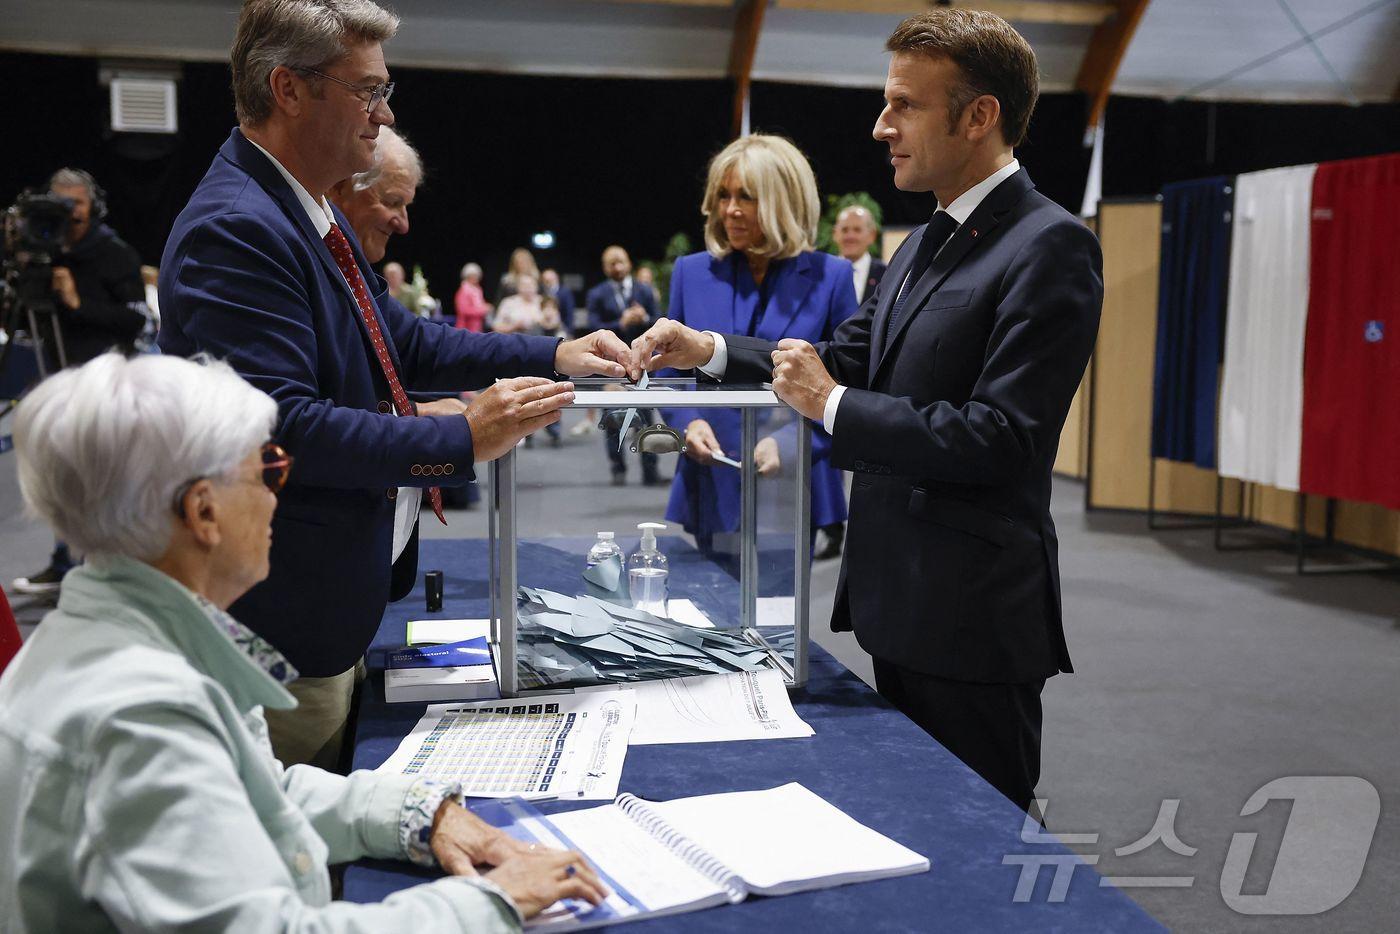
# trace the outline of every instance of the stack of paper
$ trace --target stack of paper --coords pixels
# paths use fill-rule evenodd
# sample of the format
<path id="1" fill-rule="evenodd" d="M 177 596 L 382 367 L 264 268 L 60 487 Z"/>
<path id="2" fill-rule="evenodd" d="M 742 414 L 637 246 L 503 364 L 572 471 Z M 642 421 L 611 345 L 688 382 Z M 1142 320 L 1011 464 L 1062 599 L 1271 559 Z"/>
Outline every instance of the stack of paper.
<path id="1" fill-rule="evenodd" d="M 480 637 L 441 645 L 411 647 L 392 653 L 384 674 L 385 700 L 390 703 L 465 700 L 499 696 L 490 650 L 486 638 Z"/>
<path id="2" fill-rule="evenodd" d="M 527 689 L 566 683 L 605 683 L 759 670 L 769 666 L 769 653 L 734 630 L 700 629 L 681 625 L 646 612 L 586 595 L 572 597 L 546 590 L 522 586 L 519 591 L 517 652 L 522 672 L 522 686 Z"/>

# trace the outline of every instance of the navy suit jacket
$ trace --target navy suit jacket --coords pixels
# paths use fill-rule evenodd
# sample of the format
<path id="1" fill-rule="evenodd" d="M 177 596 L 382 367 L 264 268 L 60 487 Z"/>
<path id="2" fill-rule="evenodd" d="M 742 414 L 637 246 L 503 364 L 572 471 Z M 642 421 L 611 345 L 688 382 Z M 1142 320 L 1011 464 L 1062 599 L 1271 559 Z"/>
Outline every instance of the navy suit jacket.
<path id="1" fill-rule="evenodd" d="M 910 235 L 895 254 L 876 294 L 818 350 L 832 376 L 847 388 L 839 404 L 832 437 L 832 463 L 855 472 L 847 540 L 833 614 L 833 629 L 854 629 L 861 646 L 878 658 L 939 677 L 972 682 L 1030 683 L 1072 668 L 1063 633 L 1055 530 L 1050 514 L 1051 473 L 1061 429 L 1095 342 L 1103 294 L 1100 244 L 1082 223 L 1036 191 L 1023 169 L 994 188 L 949 240 L 911 290 L 893 333 L 885 339 L 890 309 L 915 255 L 923 230 Z M 767 341 L 729 337 L 727 380 L 751 380 L 772 369 Z"/>
<path id="2" fill-rule="evenodd" d="M 626 309 L 620 301 L 616 287 L 609 278 L 588 291 L 586 298 L 591 331 L 601 329 L 613 330 L 626 340 L 639 335 L 646 329 L 647 324 L 635 329 L 635 333 L 624 334 L 619 320 Z M 656 296 L 651 286 L 638 282 L 633 278 L 632 301 L 642 307 L 653 322 L 658 316 Z"/>
<path id="3" fill-rule="evenodd" d="M 754 334 L 769 341 L 792 337 L 815 343 L 831 339 L 840 325 L 857 311 L 851 265 L 846 260 L 824 253 L 810 251 L 770 264 L 771 297 Z M 746 305 L 741 312 L 735 302 L 737 276 L 749 276 L 743 256 L 733 252 L 720 260 L 703 251 L 677 259 L 672 273 L 668 317 L 699 330 L 748 332 L 752 324 Z M 684 457 L 679 460 L 666 517 L 694 533 L 737 532 L 740 521 L 740 473 L 729 466 L 702 466 Z M 842 472 L 829 464 L 830 436 L 816 423 L 812 433 L 811 505 L 813 529 L 846 520 L 846 505 Z M 749 455 L 741 450 L 741 419 L 738 409 L 664 409 L 666 420 L 682 433 L 693 418 L 708 420 L 724 450 L 737 460 Z M 781 457 L 788 464 L 796 457 L 794 430 L 776 431 Z M 771 371 L 757 382 L 771 382 Z M 761 435 L 774 433 L 772 428 L 760 428 Z"/>
<path id="4" fill-rule="evenodd" d="M 295 194 L 272 162 L 235 129 L 175 222 L 160 263 L 161 351 L 182 356 L 203 352 L 223 360 L 279 404 L 275 439 L 296 459 L 288 486 L 281 492 L 274 520 L 270 576 L 235 604 L 231 613 L 282 651 L 304 676 L 329 676 L 350 669 L 369 645 L 391 594 L 391 549 L 396 490 L 399 486 L 462 485 L 474 479 L 472 437 L 462 416 L 397 417 L 390 413 L 389 392 L 349 286 Z M 386 295 L 385 283 L 372 270 L 344 216 L 332 209 L 371 291 L 391 357 L 406 390 L 459 390 L 485 387 L 500 376 L 552 375 L 556 339 L 507 335 L 480 335 L 418 318 Z M 416 573 L 416 543 L 410 543 L 395 569 L 397 581 L 410 584 Z"/>
<path id="5" fill-rule="evenodd" d="M 880 259 L 872 258 L 866 282 L 862 285 L 859 301 L 863 304 L 873 296 L 887 268 L 887 264 Z"/>

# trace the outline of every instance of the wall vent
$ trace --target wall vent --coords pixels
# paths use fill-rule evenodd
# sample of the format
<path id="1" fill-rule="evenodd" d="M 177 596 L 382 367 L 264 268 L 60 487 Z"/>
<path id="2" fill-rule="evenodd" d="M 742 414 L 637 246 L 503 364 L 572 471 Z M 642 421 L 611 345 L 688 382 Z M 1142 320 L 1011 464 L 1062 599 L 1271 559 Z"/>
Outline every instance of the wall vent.
<path id="1" fill-rule="evenodd" d="M 176 97 L 176 82 L 170 79 L 124 78 L 117 77 L 111 80 L 111 126 L 114 131 L 174 134 L 177 130 Z"/>

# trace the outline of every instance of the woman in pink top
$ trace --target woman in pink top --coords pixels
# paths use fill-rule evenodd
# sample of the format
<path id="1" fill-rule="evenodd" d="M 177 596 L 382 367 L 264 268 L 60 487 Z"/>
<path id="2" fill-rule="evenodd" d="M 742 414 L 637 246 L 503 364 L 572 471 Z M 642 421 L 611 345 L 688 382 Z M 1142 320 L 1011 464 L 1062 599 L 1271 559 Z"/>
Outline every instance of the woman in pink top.
<path id="1" fill-rule="evenodd" d="M 455 296 L 456 322 L 457 327 L 480 333 L 484 330 L 484 321 L 491 307 L 484 299 L 484 294 L 480 284 L 483 275 L 481 267 L 475 263 L 468 263 L 461 269 L 461 284 Z"/>

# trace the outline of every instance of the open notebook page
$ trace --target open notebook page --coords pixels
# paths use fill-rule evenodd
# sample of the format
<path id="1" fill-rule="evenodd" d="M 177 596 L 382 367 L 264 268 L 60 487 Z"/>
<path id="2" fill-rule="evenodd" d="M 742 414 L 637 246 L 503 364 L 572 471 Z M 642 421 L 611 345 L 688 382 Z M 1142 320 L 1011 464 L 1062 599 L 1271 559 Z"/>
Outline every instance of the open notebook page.
<path id="1" fill-rule="evenodd" d="M 741 896 L 737 892 L 732 895 L 651 836 L 613 804 L 593 808 L 549 815 L 547 829 L 532 823 L 531 833 L 543 842 L 580 851 L 590 859 L 612 893 L 604 905 L 590 912 L 584 903 L 558 903 L 526 926 L 590 927 L 631 918 L 675 913 L 726 903 Z"/>
<path id="2" fill-rule="evenodd" d="M 760 894 L 779 895 L 842 884 L 928 871 L 928 859 L 868 828 L 796 782 L 772 789 L 698 796 L 663 802 L 648 802 L 644 804 L 743 879 L 751 890 Z"/>

